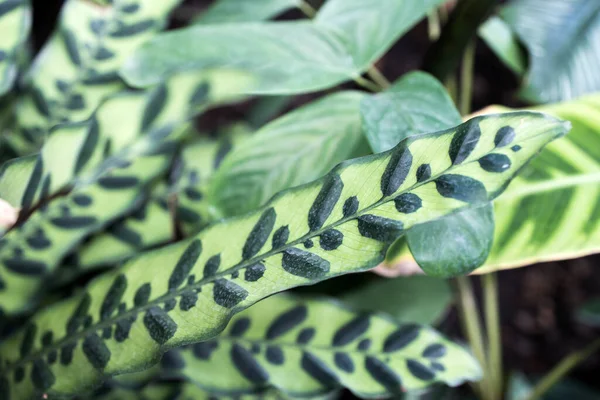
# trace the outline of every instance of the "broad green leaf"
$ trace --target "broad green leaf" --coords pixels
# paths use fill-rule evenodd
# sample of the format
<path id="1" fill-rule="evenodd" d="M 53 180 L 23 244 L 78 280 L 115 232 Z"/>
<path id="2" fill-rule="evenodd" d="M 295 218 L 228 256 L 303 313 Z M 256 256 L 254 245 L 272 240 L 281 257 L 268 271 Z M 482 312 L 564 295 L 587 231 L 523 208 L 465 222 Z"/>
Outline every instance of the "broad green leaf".
<path id="1" fill-rule="evenodd" d="M 250 393 L 273 387 L 292 397 L 310 397 L 330 392 L 340 387 L 347 388 L 361 398 L 400 394 L 408 390 L 422 389 L 439 382 L 454 386 L 481 378 L 481 370 L 476 360 L 466 350 L 444 338 L 431 328 L 412 324 L 401 324 L 383 314 L 358 313 L 330 300 L 302 300 L 280 294 L 260 302 L 234 317 L 224 332 L 215 339 L 172 351 L 163 356 L 162 363 L 167 374 L 184 377 L 211 392 L 227 394 Z"/>
<path id="2" fill-rule="evenodd" d="M 492 16 L 479 28 L 478 33 L 479 35 L 505 65 L 511 69 L 516 75 L 520 77 L 524 75 L 527 67 L 527 60 L 526 55 L 520 45 L 515 33 L 511 29 L 506 22 L 497 16 Z"/>
<path id="3" fill-rule="evenodd" d="M 372 149 L 376 153 L 389 150 L 402 140 L 410 136 L 442 130 L 458 124 L 462 121 L 461 117 L 452 100 L 441 83 L 431 75 L 419 71 L 406 74 L 385 91 L 371 96 L 365 96 L 361 103 L 361 111 L 364 129 Z"/>
<path id="4" fill-rule="evenodd" d="M 392 279 L 381 279 L 365 284 L 364 286 L 341 295 L 340 299 L 352 309 L 376 312 L 382 312 L 388 314 L 398 321 L 405 323 L 412 323 L 426 325 L 431 325 L 439 321 L 452 302 L 452 293 L 448 284 L 445 280 L 424 276 L 411 276 Z"/>
<path id="5" fill-rule="evenodd" d="M 577 316 L 580 321 L 588 325 L 597 327 L 600 326 L 600 298 L 593 298 L 585 303 L 578 309 Z"/>
<path id="6" fill-rule="evenodd" d="M 265 393 L 249 394 L 238 394 L 229 396 L 207 392 L 196 385 L 191 383 L 179 382 L 157 382 L 146 386 L 141 389 L 133 388 L 121 388 L 105 389 L 105 392 L 91 398 L 95 400 L 286 400 L 286 397 L 275 391 L 269 391 Z M 315 399 L 311 397 L 311 400 L 333 400 L 336 398 L 324 397 Z"/>
<path id="7" fill-rule="evenodd" d="M 525 86 L 521 94 L 528 101 L 539 103 L 548 103 L 568 100 L 600 90 L 600 75 L 596 73 L 600 68 L 600 60 L 598 56 L 597 44 L 600 40 L 600 2 L 593 0 L 516 0 L 504 9 L 502 15 L 505 20 L 518 35 L 528 49 L 530 57 L 530 67 L 525 82 Z"/>
<path id="8" fill-rule="evenodd" d="M 385 92 L 364 98 L 361 104 L 361 111 L 366 133 L 372 148 L 375 152 L 387 150 L 404 138 L 448 128 L 461 123 L 461 117 L 452 100 L 440 82 L 428 74 L 420 72 L 413 72 L 403 77 Z M 420 267 L 429 275 L 439 277 L 450 277 L 467 273 L 480 266 L 488 256 L 493 239 L 494 223 L 492 205 L 488 204 L 481 207 L 470 209 L 430 222 L 417 226 L 399 241 L 407 240 L 412 254 Z M 463 133 L 476 138 L 478 134 L 476 131 Z M 428 171 L 426 167 L 420 172 L 424 177 Z"/>
<path id="9" fill-rule="evenodd" d="M 0 97 L 8 92 L 12 87 L 17 77 L 19 68 L 20 60 L 23 56 L 24 49 L 31 25 L 32 16 L 29 0 L 0 0 Z"/>
<path id="10" fill-rule="evenodd" d="M 438 5 L 442 4 L 445 0 L 327 0 L 316 16 L 315 21 L 317 25 L 328 27 L 338 32 L 343 38 L 348 47 L 348 52 L 354 60 L 355 65 L 362 65 L 369 66 L 382 56 L 400 37 Z"/>
<path id="11" fill-rule="evenodd" d="M 185 122 L 201 109 L 231 98 L 231 90 L 237 94 L 240 75 L 225 71 L 215 71 L 197 76 L 179 76 L 153 90 L 116 96 L 103 104 L 89 122 L 75 124 L 76 137 L 59 136 L 58 142 L 48 141 L 39 155 L 16 161 L 3 170 L 2 187 L 14 191 L 14 187 L 21 186 L 23 195 L 16 203 L 28 209 L 37 194 L 46 199 L 56 193 L 50 184 L 58 182 L 56 190 L 61 190 L 76 177 L 72 191 L 38 210 L 21 226 L 8 232 L 3 239 L 3 245 L 0 249 L 0 306 L 4 313 L 15 314 L 23 311 L 31 305 L 41 285 L 56 268 L 63 257 L 82 240 L 130 210 L 152 179 L 165 172 L 170 163 L 173 152 L 185 129 Z M 136 109 L 135 118 L 117 118 L 110 112 L 120 107 L 130 112 Z M 77 175 L 86 165 L 97 165 L 85 177 Z M 62 143 L 77 150 L 66 154 L 56 148 Z M 28 180 L 12 174 L 16 170 L 26 171 L 30 176 Z M 139 140 L 128 144 L 140 131 L 144 133 Z M 109 157 L 112 146 L 115 154 Z"/>
<path id="12" fill-rule="evenodd" d="M 418 264 L 427 275 L 446 278 L 468 274 L 485 263 L 491 249 L 494 236 L 494 210 L 490 203 L 480 207 L 468 209 L 433 222 L 422 224 L 414 227 L 406 236 L 410 250 Z"/>
<path id="13" fill-rule="evenodd" d="M 210 24 L 234 22 L 249 22 L 266 20 L 276 16 L 289 9 L 297 7 L 302 0 L 256 0 L 252 1 L 244 0 L 217 0 L 209 9 L 194 20 L 194 24 Z"/>
<path id="14" fill-rule="evenodd" d="M 569 135 L 546 148 L 511 184 L 504 195 L 494 202 L 496 226 L 494 243 L 490 257 L 483 268 L 477 269 L 478 274 L 495 270 L 519 267 L 539 262 L 580 257 L 587 254 L 600 252 L 600 204 L 597 200 L 600 192 L 600 96 L 595 95 L 575 101 L 540 107 L 540 110 L 571 121 L 573 128 Z M 508 110 L 501 108 L 494 108 L 490 111 Z"/>
<path id="15" fill-rule="evenodd" d="M 262 205 L 276 193 L 284 189 L 308 182 L 321 176 L 338 163 L 364 152 L 359 109 L 360 100 L 366 95 L 361 92 L 341 92 L 328 96 L 297 109 L 275 120 L 262 128 L 250 139 L 230 153 L 212 179 L 208 193 L 212 205 L 226 216 L 238 215 Z"/>
<path id="16" fill-rule="evenodd" d="M 82 121 L 88 118 L 100 103 L 108 96 L 125 88 L 117 73 L 123 62 L 135 49 L 165 27 L 170 11 L 179 4 L 181 0 L 118 0 L 106 5 L 99 5 L 87 0 L 67 0 L 62 9 L 57 29 L 42 49 L 34 61 L 26 76 L 28 94 L 22 97 L 17 105 L 18 135 L 31 147 L 41 143 L 49 128 L 66 121 Z"/>
<path id="17" fill-rule="evenodd" d="M 361 1 L 329 0 L 313 21 L 250 23 L 234 23 L 203 26 L 199 25 L 159 35 L 140 47 L 121 69 L 121 74 L 131 86 L 146 87 L 156 84 L 167 76 L 186 70 L 225 66 L 245 69 L 257 77 L 256 84 L 248 94 L 296 94 L 326 89 L 359 76 L 405 32 L 442 0 L 375 0 Z M 213 45 L 204 46 L 208 41 Z"/>
<path id="18" fill-rule="evenodd" d="M 41 310 L 31 318 L 26 326 L 0 344 L 0 370 L 4 399 L 26 398 L 39 393 L 53 395 L 77 393 L 107 377 L 144 369 L 157 362 L 163 352 L 181 345 L 210 339 L 222 331 L 232 315 L 273 294 L 296 286 L 310 284 L 346 273 L 364 271 L 383 261 L 388 245 L 413 226 L 467 208 L 487 203 L 500 194 L 518 171 L 548 143 L 567 132 L 570 124 L 539 113 L 520 112 L 475 118 L 456 128 L 407 139 L 390 151 L 341 163 L 321 179 L 280 193 L 263 207 L 240 217 L 219 221 L 186 241 L 138 256 L 117 269 L 94 280 L 78 294 Z M 486 168 L 490 157 L 509 159 L 510 167 L 501 170 Z M 417 181 L 417 170 L 424 164 L 430 165 L 431 175 L 427 180 Z M 514 132 L 510 142 L 497 140 L 508 130 Z M 481 132 L 477 141 L 463 132 Z M 428 150 L 433 147 L 440 149 L 434 153 Z"/>

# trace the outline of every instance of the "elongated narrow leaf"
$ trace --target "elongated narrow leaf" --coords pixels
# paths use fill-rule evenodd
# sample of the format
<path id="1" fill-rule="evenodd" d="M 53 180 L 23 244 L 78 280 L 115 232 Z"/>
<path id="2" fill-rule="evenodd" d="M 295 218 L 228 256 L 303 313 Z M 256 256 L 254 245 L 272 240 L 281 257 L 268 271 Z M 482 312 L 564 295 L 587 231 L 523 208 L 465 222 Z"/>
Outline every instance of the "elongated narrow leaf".
<path id="1" fill-rule="evenodd" d="M 521 174 L 510 186 L 505 194 L 494 203 L 496 222 L 495 238 L 491 254 L 485 266 L 477 270 L 478 274 L 495 270 L 518 267 L 544 261 L 576 258 L 588 254 L 600 252 L 600 204 L 597 200 L 600 193 L 600 96 L 594 95 L 571 102 L 540 107 L 543 111 L 571 121 L 574 127 L 569 135 L 546 148 Z M 503 108 L 493 108 L 497 111 Z"/>
<path id="2" fill-rule="evenodd" d="M 353 157 L 365 151 L 362 138 L 359 105 L 364 94 L 360 92 L 342 92 L 331 95 L 300 108 L 279 118 L 262 128 L 249 140 L 228 155 L 211 181 L 208 195 L 214 208 L 221 211 L 226 216 L 238 215 L 262 205 L 276 193 L 284 189 L 311 181 L 321 176 L 339 162 Z"/>
<path id="3" fill-rule="evenodd" d="M 404 138 L 451 127 L 461 122 L 461 118 L 450 97 L 440 82 L 431 76 L 421 72 L 415 72 L 406 75 L 384 92 L 362 99 L 361 110 L 367 136 L 372 148 L 376 152 L 387 150 Z M 462 211 L 446 217 L 419 225 L 398 240 L 407 241 L 412 254 L 420 267 L 429 275 L 444 278 L 465 274 L 482 265 L 489 253 L 492 245 L 494 226 L 493 212 L 491 204 Z M 427 167 L 423 167 L 419 172 L 421 178 L 425 178 L 429 172 Z M 477 140 L 478 132 L 465 132 L 465 136 Z"/>
<path id="4" fill-rule="evenodd" d="M 0 97 L 11 89 L 17 77 L 20 62 L 20 58 L 24 57 L 24 48 L 29 32 L 31 25 L 31 9 L 29 0 L 0 0 Z"/>
<path id="5" fill-rule="evenodd" d="M 481 371 L 477 362 L 466 350 L 444 338 L 432 329 L 412 324 L 400 324 L 384 314 L 357 313 L 329 300 L 300 300 L 280 294 L 263 301 L 236 316 L 221 335 L 213 340 L 196 344 L 181 350 L 174 350 L 163 357 L 162 364 L 173 374 L 187 378 L 210 391 L 224 394 L 251 393 L 271 386 L 293 397 L 306 397 L 330 392 L 339 387 L 347 388 L 360 397 L 380 397 L 424 388 L 439 382 L 456 387 L 466 381 L 481 379 Z"/>
<path id="6" fill-rule="evenodd" d="M 266 20 L 276 16 L 289 9 L 296 7 L 300 4 L 301 0 L 262 0 L 258 1 L 236 0 L 218 0 L 205 12 L 195 19 L 194 24 L 210 24 L 232 22 L 249 22 Z"/>
<path id="7" fill-rule="evenodd" d="M 307 21 L 256 23 L 235 23 L 192 27 L 162 34 L 140 47 L 124 66 L 121 74 L 129 84 L 138 87 L 146 87 L 156 84 L 166 77 L 179 71 L 192 69 L 201 70 L 208 67 L 231 66 L 242 68 L 256 75 L 257 81 L 250 94 L 292 94 L 322 90 L 359 76 L 398 39 L 441 0 L 334 0 L 326 3 L 313 22 Z M 205 46 L 209 41 L 213 45 Z"/>
<path id="8" fill-rule="evenodd" d="M 600 76 L 594 72 L 600 70 L 600 59 L 598 55 L 598 43 L 600 39 L 600 2 L 593 0 L 519 0 L 510 4 L 502 13 L 503 17 L 516 32 L 529 50 L 530 58 L 530 67 L 525 82 L 525 86 L 521 94 L 527 100 L 539 103 L 547 103 L 568 100 L 600 90 Z"/>
<path id="9" fill-rule="evenodd" d="M 369 282 L 362 287 L 346 292 L 340 296 L 340 300 L 355 310 L 386 313 L 399 322 L 417 324 L 432 325 L 439 321 L 452 302 L 452 293 L 447 281 L 426 276 L 415 275 L 408 277 L 401 277 L 394 279 L 386 279 L 380 278 L 374 282 Z"/>
<path id="10" fill-rule="evenodd" d="M 478 117 L 454 129 L 406 139 L 391 151 L 342 163 L 321 179 L 280 193 L 262 208 L 243 216 L 216 223 L 187 241 L 139 256 L 118 269 L 91 282 L 80 294 L 38 312 L 27 325 L 0 345 L 3 397 L 8 399 L 28 397 L 36 393 L 61 394 L 75 393 L 109 376 L 143 369 L 156 362 L 164 351 L 187 343 L 207 340 L 219 333 L 233 314 L 274 293 L 343 274 L 372 268 L 382 261 L 389 244 L 414 225 L 436 219 L 464 208 L 488 202 L 501 193 L 515 174 L 547 143 L 566 133 L 569 124 L 541 114 L 522 112 L 496 116 Z M 510 167 L 501 171 L 481 167 L 490 156 L 509 160 Z M 431 177 L 418 183 L 417 171 L 425 163 L 431 167 Z M 510 143 L 497 141 L 508 128 L 515 133 Z M 480 131 L 478 141 L 463 133 Z M 440 149 L 434 153 L 429 150 L 433 147 Z"/>
<path id="11" fill-rule="evenodd" d="M 238 92 L 248 85 L 248 78 L 243 74 L 233 71 L 222 70 L 196 74 L 183 74 L 152 90 L 144 92 L 127 92 L 116 95 L 105 101 L 88 122 L 61 125 L 51 132 L 44 146 L 39 154 L 13 160 L 3 166 L 0 172 L 0 196 L 16 208 L 28 208 L 47 198 L 55 195 L 78 179 L 85 179 L 97 173 L 98 169 L 109 156 L 128 154 L 135 155 L 136 144 L 141 140 L 157 142 L 179 125 L 184 123 L 203 108 L 236 97 Z"/>
<path id="12" fill-rule="evenodd" d="M 170 12 L 181 0 L 146 0 L 116 1 L 111 4 L 99 5 L 87 0 L 66 0 L 62 10 L 58 28 L 41 51 L 27 74 L 28 82 L 28 95 L 22 97 L 17 107 L 17 118 L 21 137 L 33 148 L 43 140 L 49 128 L 59 122 L 72 121 L 82 121 L 88 118 L 104 98 L 123 89 L 123 84 L 117 73 L 125 58 L 129 56 L 133 50 L 153 36 L 165 26 Z"/>

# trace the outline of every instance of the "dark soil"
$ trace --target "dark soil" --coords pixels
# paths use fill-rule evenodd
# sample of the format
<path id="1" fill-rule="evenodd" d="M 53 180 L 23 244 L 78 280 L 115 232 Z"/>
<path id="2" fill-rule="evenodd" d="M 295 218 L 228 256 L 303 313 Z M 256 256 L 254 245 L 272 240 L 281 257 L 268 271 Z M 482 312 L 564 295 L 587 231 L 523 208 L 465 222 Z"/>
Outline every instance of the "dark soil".
<path id="1" fill-rule="evenodd" d="M 509 371 L 519 370 L 533 376 L 544 374 L 568 353 L 583 347 L 598 336 L 598 332 L 577 322 L 576 310 L 584 302 L 594 296 L 600 295 L 600 256 L 592 256 L 581 259 L 541 264 L 499 273 L 501 314 L 505 364 Z M 473 109 L 477 110 L 491 104 L 520 105 L 515 95 L 518 84 L 517 79 L 503 66 L 483 43 L 479 41 L 477 50 L 476 69 L 473 98 Z M 379 69 L 392 81 L 407 72 L 419 68 L 429 45 L 426 24 L 420 24 L 400 40 L 378 64 Z M 62 0 L 34 0 L 34 48 L 39 49 L 53 28 Z M 597 373 L 600 369 L 600 354 L 595 354 L 573 372 L 572 377 L 600 389 Z M 243 105 L 211 113 L 202 123 L 215 126 L 243 117 L 249 106 Z M 210 0 L 188 0 L 175 14 L 173 27 L 181 26 L 196 12 L 206 7 Z M 459 335 L 460 330 L 456 312 L 452 310 L 442 325 L 442 329 L 451 336 Z M 301 96 L 289 106 L 293 107 L 313 99 L 316 95 Z M 299 17 L 299 13 L 291 12 L 284 15 L 283 19 Z M 354 87 L 350 83 L 344 87 Z"/>

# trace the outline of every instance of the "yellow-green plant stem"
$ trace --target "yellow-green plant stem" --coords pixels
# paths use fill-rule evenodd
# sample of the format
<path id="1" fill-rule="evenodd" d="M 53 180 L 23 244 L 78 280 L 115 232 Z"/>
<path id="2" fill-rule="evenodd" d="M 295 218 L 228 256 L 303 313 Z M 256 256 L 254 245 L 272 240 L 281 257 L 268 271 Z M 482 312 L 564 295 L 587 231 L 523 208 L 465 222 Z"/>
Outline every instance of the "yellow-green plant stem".
<path id="1" fill-rule="evenodd" d="M 367 71 L 367 75 L 373 80 L 366 79 L 362 77 L 357 77 L 353 80 L 360 86 L 365 88 L 370 91 L 377 92 L 387 89 L 391 84 L 383 74 L 379 71 L 375 65 L 371 65 Z M 311 19 L 315 17 L 318 11 L 305 1 L 303 0 L 299 3 L 298 7 L 307 17 Z"/>
<path id="2" fill-rule="evenodd" d="M 437 9 L 434 9 L 428 16 L 428 36 L 431 42 L 436 41 L 440 37 L 441 31 L 440 17 Z"/>
<path id="3" fill-rule="evenodd" d="M 470 113 L 471 109 L 474 72 L 474 66 L 476 45 L 474 40 L 472 40 L 465 50 L 462 62 L 461 71 L 461 78 L 460 85 L 461 83 L 460 96 L 460 105 L 459 109 L 462 115 L 466 115 Z"/>
<path id="4" fill-rule="evenodd" d="M 527 400 L 539 400 L 554 385 L 562 379 L 576 366 L 597 351 L 600 350 L 600 338 L 598 338 L 589 345 L 582 349 L 568 355 L 543 378 L 538 382 L 531 393 L 527 398 Z"/>
<path id="5" fill-rule="evenodd" d="M 479 362 L 484 373 L 484 380 L 474 384 L 474 389 L 480 397 L 491 400 L 486 394 L 490 391 L 485 388 L 488 367 L 487 369 L 481 325 L 479 321 L 479 311 L 477 306 L 471 281 L 469 277 L 465 276 L 456 277 L 459 305 L 459 309 L 464 332 L 472 349 L 474 355 Z"/>
<path id="6" fill-rule="evenodd" d="M 303 0 L 298 4 L 298 8 L 309 18 L 314 18 L 317 12 L 315 8 L 314 8 L 308 3 Z"/>
<path id="7" fill-rule="evenodd" d="M 490 380 L 490 385 L 493 389 L 491 397 L 495 399 L 500 399 L 503 389 L 502 349 L 498 297 L 498 287 L 496 273 L 490 273 L 482 276 L 482 284 L 484 299 L 485 317 L 486 329 L 488 341 L 488 347 L 487 360 L 489 376 L 485 378 Z"/>

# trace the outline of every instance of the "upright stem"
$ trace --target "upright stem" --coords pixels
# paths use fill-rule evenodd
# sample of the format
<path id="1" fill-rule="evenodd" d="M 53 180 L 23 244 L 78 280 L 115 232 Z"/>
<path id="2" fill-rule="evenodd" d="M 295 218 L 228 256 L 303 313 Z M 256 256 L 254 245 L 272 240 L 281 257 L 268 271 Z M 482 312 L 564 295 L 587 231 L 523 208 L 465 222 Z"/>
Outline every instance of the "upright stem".
<path id="1" fill-rule="evenodd" d="M 486 366 L 486 362 L 482 332 L 479 320 L 479 311 L 476 304 L 473 288 L 469 277 L 465 276 L 460 276 L 456 278 L 460 306 L 461 320 L 465 333 L 475 356 L 479 362 L 484 373 L 484 380 L 488 370 Z M 488 392 L 484 387 L 485 381 L 475 384 L 476 390 L 482 398 Z"/>
<path id="2" fill-rule="evenodd" d="M 392 85 L 391 84 L 388 80 L 375 65 L 373 65 L 368 69 L 367 74 L 372 80 L 384 90 L 390 87 Z"/>
<path id="3" fill-rule="evenodd" d="M 441 31 L 440 16 L 438 10 L 434 9 L 428 16 L 428 34 L 430 41 L 434 42 L 440 37 Z"/>
<path id="4" fill-rule="evenodd" d="M 536 400 L 541 399 L 544 394 L 555 384 L 568 374 L 576 365 L 582 362 L 594 353 L 600 349 L 600 337 L 583 349 L 576 352 L 572 353 L 566 357 L 543 378 L 538 382 L 533 391 L 526 400 Z"/>
<path id="5" fill-rule="evenodd" d="M 493 389 L 493 399 L 499 399 L 503 391 L 502 349 L 499 312 L 497 278 L 495 273 L 489 273 L 482 276 L 482 280 L 485 309 L 485 318 L 488 341 L 488 366 L 490 385 Z"/>
<path id="6" fill-rule="evenodd" d="M 476 45 L 475 40 L 472 40 L 465 49 L 461 69 L 461 75 L 460 106 L 459 108 L 462 115 L 467 115 L 471 112 L 472 93 L 474 73 L 474 65 Z"/>
<path id="7" fill-rule="evenodd" d="M 298 8 L 309 18 L 314 18 L 317 12 L 310 4 L 303 0 L 301 0 L 299 4 L 298 3 Z"/>

